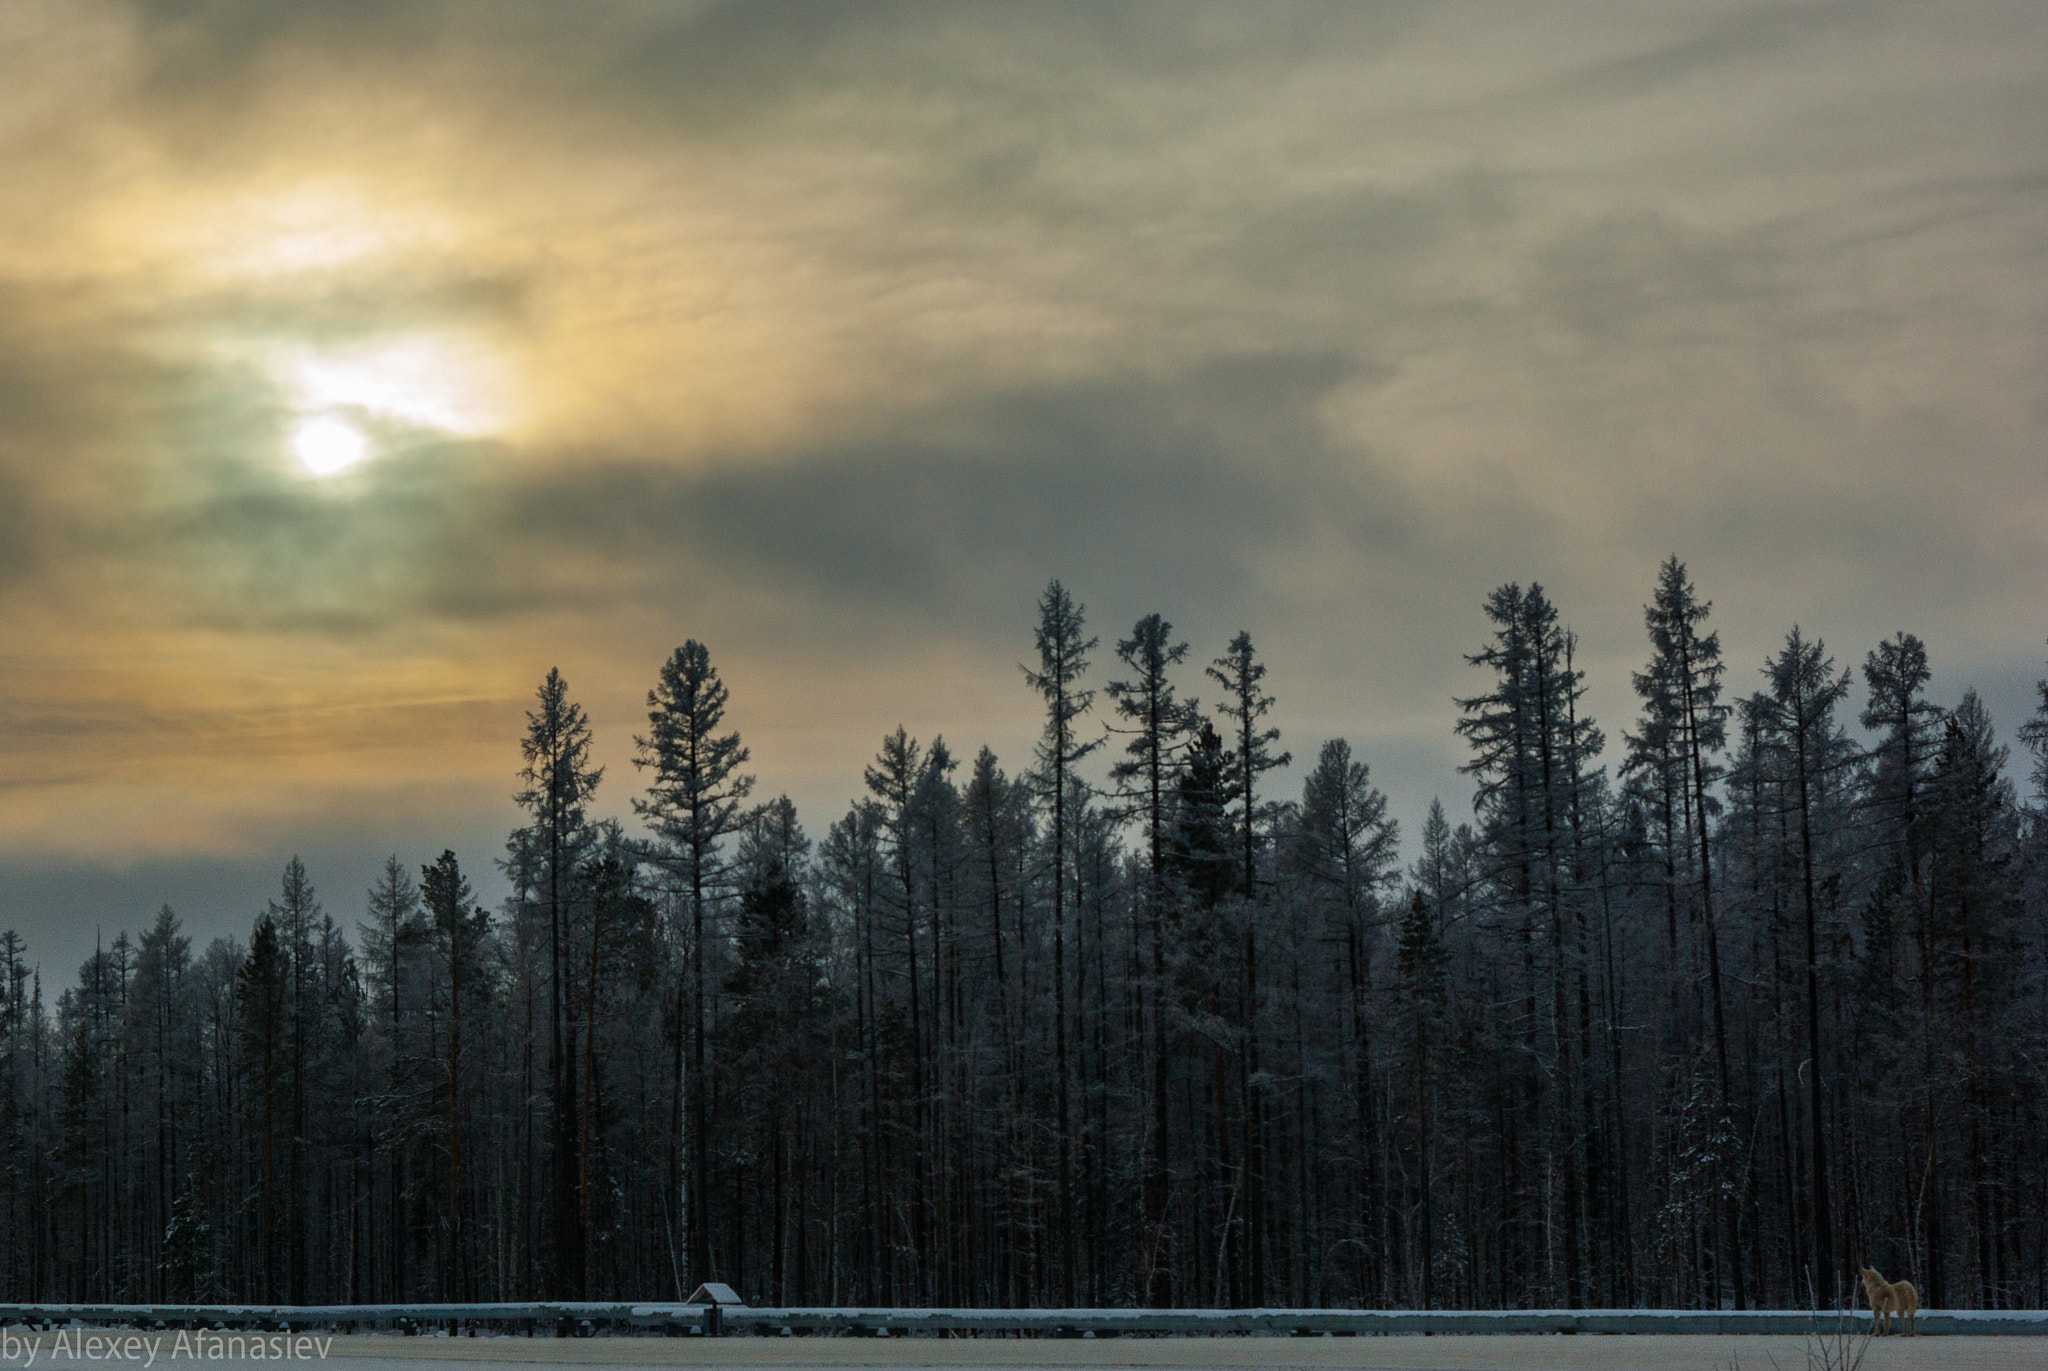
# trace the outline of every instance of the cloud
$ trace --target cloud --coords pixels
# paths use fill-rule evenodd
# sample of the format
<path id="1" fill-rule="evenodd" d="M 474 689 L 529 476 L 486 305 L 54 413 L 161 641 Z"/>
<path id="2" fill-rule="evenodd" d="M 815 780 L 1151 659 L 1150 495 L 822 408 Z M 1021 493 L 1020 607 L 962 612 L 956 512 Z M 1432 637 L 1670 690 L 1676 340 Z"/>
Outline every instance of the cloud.
<path id="1" fill-rule="evenodd" d="M 536 538 L 586 556 L 601 546 L 634 567 L 670 552 L 699 574 L 716 567 L 734 579 L 765 576 L 793 594 L 919 618 L 972 634 L 994 608 L 1056 574 L 1117 584 L 1124 593 L 1226 602 L 1241 600 L 1253 559 L 1304 530 L 1318 505 L 1351 495 L 1316 421 L 1316 404 L 1331 387 L 1360 369 L 1338 357 L 1312 355 L 1226 358 L 1174 376 L 1110 378 L 955 400 L 942 409 L 899 413 L 885 432 L 759 461 L 719 463 L 692 472 L 640 462 L 559 470 L 542 467 L 518 497 L 516 543 Z"/>
<path id="2" fill-rule="evenodd" d="M 332 483 L 310 481 L 274 456 L 276 420 L 256 380 L 227 379 L 184 440 L 194 449 L 185 474 L 152 500 L 127 508 L 101 555 L 133 582 L 175 589 L 175 615 L 197 627 L 360 636 L 395 624 L 529 619 L 561 608 L 590 612 L 723 581 L 764 580 L 791 596 L 900 616 L 970 634 L 1002 605 L 1056 573 L 1118 586 L 1123 593 L 1240 604 L 1258 561 L 1320 521 L 1348 517 L 1380 539 L 1409 537 L 1399 493 L 1375 479 L 1367 462 L 1331 450 L 1318 407 L 1336 385 L 1369 385 L 1385 371 L 1330 354 L 1226 356 L 1177 374 L 1113 376 L 978 395 L 896 413 L 871 432 L 780 451 L 677 465 L 638 454 L 534 454 L 489 441 L 457 442 L 399 428 L 388 435 L 395 451 Z"/>
<path id="3" fill-rule="evenodd" d="M 1622 100 L 1651 96 L 1676 84 L 1736 68 L 1760 65 L 1797 65 L 1826 55 L 1815 51 L 1828 39 L 1881 28 L 1898 6 L 1874 0 L 1776 0 L 1724 8 L 1675 25 L 1664 36 L 1637 51 L 1599 60 L 1572 74 L 1561 86 L 1571 97 Z"/>
<path id="4" fill-rule="evenodd" d="M 529 85 L 580 104 L 615 105 L 636 119 L 720 132 L 756 120 L 779 102 L 850 86 L 892 85 L 905 79 L 1030 101 L 1041 115 L 1047 87 L 1079 92 L 1106 73 L 1141 79 L 1180 79 L 1241 72 L 1249 61 L 1269 73 L 1339 48 L 1384 44 L 1412 24 L 1420 4 L 1282 3 L 1253 16 L 1230 4 L 1099 6 L 1061 3 L 965 12 L 906 0 L 849 7 L 816 0 L 762 4 L 733 0 L 614 0 L 573 11 L 539 0 L 129 0 L 149 41 L 152 88 L 163 98 L 191 98 L 233 87 L 285 50 L 313 50 L 337 68 L 381 68 L 415 59 L 479 54 L 518 66 Z M 538 68 L 524 62 L 538 52 L 556 57 Z M 1010 79 L 983 80 L 993 64 Z"/>
<path id="5" fill-rule="evenodd" d="M 48 591 L 65 576 L 106 507 L 103 472 L 133 461 L 120 452 L 131 433 L 127 421 L 160 390 L 163 374 L 96 326 L 94 291 L 71 283 L 0 279 L 0 607 L 31 590 Z"/>
<path id="6" fill-rule="evenodd" d="M 1715 601 L 1733 663 L 1757 662 L 1795 618 L 1844 646 L 1939 623 L 1946 670 L 2000 670 L 2038 643 L 2048 498 L 2037 467 L 2048 420 L 2048 111 L 2039 5 L 1561 4 L 1533 13 L 1436 5 L 846 6 L 520 0 L 86 2 L 13 7 L 0 26 L 0 272 L 0 584 L 13 834 L 103 831 L 112 850 L 208 847 L 265 805 L 335 831 L 431 771 L 478 780 L 477 814 L 504 803 L 494 739 L 537 674 L 559 663 L 621 739 L 659 656 L 683 636 L 709 637 L 761 716 L 749 734 L 811 793 L 837 798 L 903 704 L 955 738 L 1029 736 L 1014 673 L 1036 592 L 1056 574 L 1085 598 L 1104 637 L 1157 608 L 1199 645 L 1246 626 L 1272 656 L 1291 743 L 1309 726 L 1388 753 L 1412 817 L 1459 761 L 1448 724 L 1493 584 L 1542 580 L 1583 634 L 1608 735 L 1632 713 L 1642 602 L 1658 560 L 1677 550 Z M 361 408 L 382 455 L 325 485 L 290 467 L 290 357 L 458 334 L 514 378 L 502 423 L 461 435 Z M 192 816 L 171 837 L 146 811 Z"/>
<path id="7" fill-rule="evenodd" d="M 29 493 L 18 478 L 0 472 L 0 594 L 4 594 L 11 583 L 26 578 L 36 565 L 37 551 L 34 543 L 35 521 Z"/>

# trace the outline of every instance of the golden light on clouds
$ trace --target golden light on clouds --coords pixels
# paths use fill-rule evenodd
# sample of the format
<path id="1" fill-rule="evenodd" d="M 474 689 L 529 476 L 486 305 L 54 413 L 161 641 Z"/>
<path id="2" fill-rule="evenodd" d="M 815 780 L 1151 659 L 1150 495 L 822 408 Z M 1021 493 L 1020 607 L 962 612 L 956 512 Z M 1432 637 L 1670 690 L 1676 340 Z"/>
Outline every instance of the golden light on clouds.
<path id="1" fill-rule="evenodd" d="M 332 353 L 299 348 L 286 353 L 279 367 L 295 408 L 303 413 L 358 411 L 375 419 L 395 421 L 469 438 L 496 432 L 506 424 L 509 385 L 501 362 L 480 341 L 417 335 Z"/>
<path id="2" fill-rule="evenodd" d="M 254 288 L 287 291 L 328 288 L 335 282 L 459 255 L 477 246 L 485 227 L 439 198 L 393 179 L 333 171 L 301 155 L 256 168 L 182 168 L 145 142 L 131 142 L 111 168 L 103 169 L 104 187 L 76 207 L 76 220 L 48 240 L 45 250 L 58 269 L 81 270 L 174 298 L 202 299 L 213 293 Z"/>
<path id="3" fill-rule="evenodd" d="M 287 445 L 301 466 L 316 477 L 330 477 L 355 467 L 385 447 L 412 438 L 475 438 L 501 433 L 508 425 L 513 388 L 505 361 L 480 340 L 445 336 L 411 336 L 325 352 L 301 346 L 279 349 L 272 370 L 295 415 Z"/>
<path id="4" fill-rule="evenodd" d="M 108 614 L 84 622 L 54 607 L 15 615 L 22 636 L 0 659 L 0 705 L 8 726 L 9 785 L 0 785 L 0 860 L 189 852 L 233 853 L 295 824 L 316 823 L 334 812 L 321 793 L 333 786 L 357 796 L 367 814 L 422 813 L 460 793 L 494 795 L 505 788 L 501 740 L 519 727 L 527 673 L 490 663 L 474 636 L 462 634 L 413 651 L 366 653 L 360 641 L 323 641 L 316 635 L 256 635 Z M 106 652 L 105 636 L 118 630 L 123 649 Z"/>
<path id="5" fill-rule="evenodd" d="M 1446 713 L 1493 584 L 1540 578 L 1604 662 L 1637 653 L 1647 577 L 1675 550 L 1725 612 L 1729 655 L 1754 661 L 1795 618 L 1842 648 L 1944 624 L 1944 659 L 2030 685 L 2040 638 L 2041 509 L 2048 243 L 2048 8 L 1965 0 L 1973 25 L 1910 8 L 1564 1 L 1535 20 L 1443 7 L 1304 7 L 1270 27 L 1197 5 L 1093 10 L 479 3 L 139 5 L 117 0 L 0 3 L 0 711 L 0 854 L 270 851 L 248 820 L 289 790 L 309 832 L 374 813 L 376 788 L 451 786 L 431 842 L 502 828 L 525 692 L 555 665 L 602 723 L 621 813 L 649 673 L 686 636 L 711 646 L 769 793 L 789 787 L 819 832 L 895 723 L 1023 764 L 1033 705 L 1011 678 L 1035 594 L 1059 575 L 1106 641 L 1156 609 L 1208 654 L 1243 627 L 1269 652 L 1297 756 L 1311 719 L 1359 745 L 1433 727 L 1388 785 L 1411 810 L 1460 785 Z M 1604 674 L 1596 712 L 1615 738 L 1635 706 L 1625 672 Z M 969 694 L 950 662 L 994 663 Z"/>
<path id="6" fill-rule="evenodd" d="M 392 195 L 316 175 L 275 188 L 268 187 L 200 201 L 192 207 L 193 220 L 178 246 L 183 256 L 205 274 L 227 279 L 283 278 L 333 272 L 406 255 L 457 250 L 463 237 L 448 214 L 417 205 L 393 202 Z"/>

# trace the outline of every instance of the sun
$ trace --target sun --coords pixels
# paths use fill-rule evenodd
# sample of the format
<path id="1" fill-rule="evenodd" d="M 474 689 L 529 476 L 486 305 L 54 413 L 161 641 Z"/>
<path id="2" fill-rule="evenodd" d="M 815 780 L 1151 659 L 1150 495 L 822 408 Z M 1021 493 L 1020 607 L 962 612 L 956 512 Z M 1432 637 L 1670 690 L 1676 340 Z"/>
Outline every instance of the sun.
<path id="1" fill-rule="evenodd" d="M 501 362 L 486 345 L 459 335 L 430 333 L 386 338 L 342 349 L 285 348 L 270 360 L 296 419 L 289 438 L 289 451 L 307 472 L 324 479 L 421 438 L 479 438 L 504 429 L 508 387 Z"/>
<path id="2" fill-rule="evenodd" d="M 284 378 L 303 412 L 350 407 L 412 425 L 464 436 L 476 436 L 497 429 L 503 423 L 500 367 L 489 351 L 472 340 L 427 334 L 381 340 L 373 344 L 340 350 L 297 350 L 284 358 Z"/>
<path id="3" fill-rule="evenodd" d="M 345 419 L 331 414 L 318 414 L 303 418 L 296 424 L 290 439 L 291 450 L 303 467 L 314 476 L 324 478 L 336 475 L 358 464 L 370 454 L 370 439 L 362 430 Z"/>

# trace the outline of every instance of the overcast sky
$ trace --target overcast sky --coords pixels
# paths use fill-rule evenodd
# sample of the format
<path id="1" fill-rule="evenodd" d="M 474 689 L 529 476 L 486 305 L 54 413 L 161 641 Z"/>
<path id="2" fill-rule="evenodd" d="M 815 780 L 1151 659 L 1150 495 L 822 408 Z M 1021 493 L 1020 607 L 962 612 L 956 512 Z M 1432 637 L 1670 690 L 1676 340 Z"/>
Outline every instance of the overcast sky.
<path id="1" fill-rule="evenodd" d="M 802 5 L 506 0 L 10 0 L 0 8 L 0 914 L 61 985 L 93 942 L 171 902 L 200 937 L 247 929 L 290 853 L 304 852 L 329 910 L 351 926 L 386 852 L 418 864 L 448 846 L 481 874 L 510 828 L 523 708 L 552 665 L 592 714 L 607 771 L 598 809 L 629 813 L 633 733 L 658 664 L 687 636 L 711 648 L 765 795 L 788 791 L 816 836 L 849 802 L 882 735 L 896 726 L 1025 764 L 1036 708 L 1020 677 L 1039 590 L 1060 577 L 1109 647 L 1144 612 L 1165 613 L 1205 662 L 1241 627 L 1254 635 L 1295 754 L 1346 735 L 1412 827 L 1433 794 L 1467 813 L 1451 696 L 1475 691 L 1483 595 L 1504 580 L 1541 581 L 1581 637 L 1595 714 L 1618 747 L 1655 565 L 1676 552 L 1712 601 L 1739 693 L 1795 621 L 1849 666 L 1898 629 L 1928 641 L 1943 702 L 1977 686 L 2007 737 L 2027 707 L 2048 631 L 2048 19 L 2040 2 Z"/>

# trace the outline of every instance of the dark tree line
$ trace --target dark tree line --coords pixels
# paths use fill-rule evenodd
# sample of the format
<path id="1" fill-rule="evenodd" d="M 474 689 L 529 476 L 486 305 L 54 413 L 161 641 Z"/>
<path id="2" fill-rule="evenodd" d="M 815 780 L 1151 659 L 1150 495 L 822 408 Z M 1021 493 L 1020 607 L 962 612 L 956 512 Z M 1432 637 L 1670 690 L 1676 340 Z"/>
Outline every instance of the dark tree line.
<path id="1" fill-rule="evenodd" d="M 1346 740 L 1322 742 L 1296 796 L 1279 794 L 1280 716 L 1249 633 L 1203 667 L 1156 613 L 1103 653 L 1074 597 L 1048 587 L 1023 683 L 1043 705 L 1041 744 L 1014 773 L 985 747 L 964 764 L 942 738 L 884 737 L 858 797 L 813 840 L 786 796 L 759 805 L 726 688 L 701 643 L 678 648 L 649 692 L 631 829 L 599 814 L 588 718 L 551 671 L 528 714 L 502 908 L 481 908 L 457 855 L 388 864 L 355 918 L 336 920 L 295 858 L 247 937 L 194 950 L 172 910 L 95 952 L 52 1003 L 19 937 L 0 934 L 0 1270 L 9 1299 L 292 1301 L 674 1298 L 716 1277 L 758 1303 L 1750 1307 L 1837 1301 L 1858 1262 L 1916 1281 L 1931 1307 L 2042 1307 L 2048 1293 L 2048 688 L 2017 737 L 2038 759 L 2023 800 L 1981 701 L 1935 705 L 1924 645 L 1903 633 L 1845 665 L 1797 627 L 1757 670 L 1728 673 L 1706 604 L 1673 558 L 1652 590 L 1639 706 L 1610 768 L 1563 616 L 1536 584 L 1489 595 L 1457 719 L 1478 801 L 1464 824 L 1434 805 L 1404 868 L 1386 800 Z"/>

